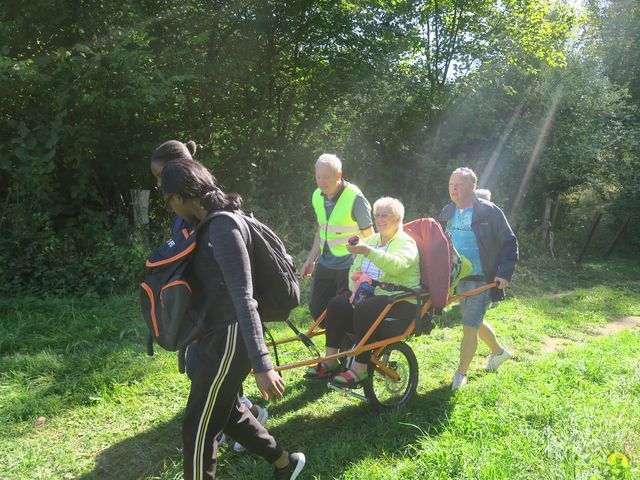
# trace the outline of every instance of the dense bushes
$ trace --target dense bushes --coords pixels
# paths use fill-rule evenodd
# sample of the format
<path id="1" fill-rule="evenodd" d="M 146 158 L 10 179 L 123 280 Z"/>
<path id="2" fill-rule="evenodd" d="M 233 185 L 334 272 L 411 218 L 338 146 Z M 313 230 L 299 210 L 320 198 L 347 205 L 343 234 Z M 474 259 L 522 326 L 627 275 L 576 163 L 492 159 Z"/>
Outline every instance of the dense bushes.
<path id="1" fill-rule="evenodd" d="M 0 288 L 0 295 L 14 295 L 28 293 L 54 295 L 82 294 L 89 293 L 108 294 L 132 289 L 141 279 L 148 249 L 139 234 L 131 234 L 127 219 L 117 221 L 110 230 L 104 229 L 88 238 L 80 239 L 74 231 L 71 235 L 54 231 L 49 220 L 37 215 L 31 218 L 14 217 L 10 223 L 5 217 L 3 224 L 11 234 L 5 240 L 0 255 L 0 270 L 6 273 Z"/>
<path id="2" fill-rule="evenodd" d="M 447 178 L 453 168 L 464 165 L 474 168 L 508 214 L 515 203 L 521 204 L 513 219 L 517 227 L 531 231 L 541 223 L 545 200 L 587 191 L 599 196 L 615 212 L 640 209 L 640 140 L 637 65 L 629 65 L 629 51 L 639 51 L 636 21 L 621 22 L 622 33 L 606 25 L 612 19 L 634 19 L 640 10 L 633 2 L 588 2 L 597 21 L 585 20 L 581 42 L 568 41 L 579 20 L 564 3 L 549 0 L 456 2 L 243 2 L 166 1 L 137 4 L 63 0 L 55 5 L 42 1 L 7 6 L 0 11 L 0 80 L 7 95 L 0 96 L 0 229 L 9 244 L 0 251 L 0 265 L 9 277 L 0 292 L 21 291 L 64 293 L 91 289 L 103 293 L 133 285 L 143 248 L 126 219 L 132 218 L 128 190 L 153 186 L 147 161 L 154 148 L 167 138 L 194 139 L 200 145 L 198 158 L 211 167 L 225 189 L 245 195 L 248 207 L 277 229 L 295 253 L 310 246 L 314 227 L 309 200 L 313 186 L 312 162 L 322 151 L 335 152 L 343 158 L 346 177 L 363 188 L 371 201 L 381 195 L 397 196 L 406 203 L 409 216 L 435 215 L 447 198 Z M 613 40 L 599 31 L 616 31 L 632 45 L 609 56 Z M 155 206 L 154 228 L 163 223 L 159 205 Z M 528 168 L 533 173 L 517 198 Z M 487 165 L 495 160 L 493 171 L 484 174 Z M 637 220 L 628 229 L 638 233 Z"/>

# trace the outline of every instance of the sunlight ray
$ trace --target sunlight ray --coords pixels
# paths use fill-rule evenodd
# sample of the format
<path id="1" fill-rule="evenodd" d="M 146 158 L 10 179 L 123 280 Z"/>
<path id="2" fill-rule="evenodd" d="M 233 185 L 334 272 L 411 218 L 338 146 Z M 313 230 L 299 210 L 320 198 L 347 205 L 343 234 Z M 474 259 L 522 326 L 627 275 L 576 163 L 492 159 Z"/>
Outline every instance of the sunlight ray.
<path id="1" fill-rule="evenodd" d="M 546 140 L 551 129 L 557 108 L 563 92 L 563 86 L 559 85 L 553 95 L 551 104 L 547 111 L 535 145 L 533 150 L 524 175 L 522 179 L 514 202 L 508 217 L 512 220 L 517 213 L 527 188 L 534 168 L 537 164 L 542 151 L 546 143 Z"/>
<path id="2" fill-rule="evenodd" d="M 502 152 L 505 144 L 511 133 L 514 126 L 520 115 L 528 97 L 529 90 L 527 90 L 527 94 L 525 94 L 525 100 L 519 103 L 500 136 L 499 140 L 490 157 L 479 179 L 478 186 L 480 188 L 486 188 L 488 179 L 492 177 L 496 163 Z"/>

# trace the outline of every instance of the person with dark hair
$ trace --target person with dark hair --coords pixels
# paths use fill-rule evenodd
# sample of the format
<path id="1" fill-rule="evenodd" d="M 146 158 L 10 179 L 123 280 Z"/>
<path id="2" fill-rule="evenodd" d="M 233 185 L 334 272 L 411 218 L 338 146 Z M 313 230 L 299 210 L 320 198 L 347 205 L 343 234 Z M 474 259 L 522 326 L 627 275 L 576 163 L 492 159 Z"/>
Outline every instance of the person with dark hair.
<path id="1" fill-rule="evenodd" d="M 167 163 L 180 160 L 192 160 L 197 150 L 197 145 L 192 139 L 185 143 L 177 140 L 169 140 L 160 145 L 151 156 L 150 163 L 151 174 L 156 178 L 158 188 L 161 188 L 161 183 L 162 173 Z M 263 426 L 268 420 L 268 409 L 252 403 L 244 394 L 241 394 L 241 400 Z M 196 365 L 198 342 L 193 342 L 187 350 L 186 361 L 186 372 L 189 379 L 192 379 L 194 370 Z M 195 227 L 195 224 L 188 222 L 179 215 L 175 214 L 172 221 L 171 238 L 177 238 L 185 228 L 189 230 Z M 235 442 L 233 448 L 236 452 L 240 452 L 244 451 L 244 447 L 240 442 Z M 226 438 L 224 434 L 220 434 L 217 440 L 219 445 L 225 442 Z M 215 183 L 215 177 L 213 179 Z"/>
<path id="2" fill-rule="evenodd" d="M 239 395 L 243 382 L 252 369 L 259 389 L 265 400 L 277 400 L 282 398 L 286 386 L 273 367 L 264 340 L 256 302 L 253 298 L 249 239 L 232 218 L 223 215 L 211 219 L 199 234 L 199 238 L 188 272 L 192 278 L 192 312 L 202 318 L 205 328 L 198 342 L 197 354 L 191 377 L 191 387 L 182 426 L 184 470 L 184 479 L 215 478 L 218 437 L 223 431 L 238 441 L 250 451 L 263 457 L 275 466 L 273 479 L 296 479 L 306 462 L 303 453 L 289 453 L 283 449 L 240 400 Z M 191 224 L 198 224 L 211 212 L 218 210 L 238 211 L 243 204 L 240 195 L 224 193 L 217 185 L 215 178 L 203 165 L 191 159 L 180 158 L 166 162 L 161 175 L 160 184 L 165 200 L 175 213 Z"/>
<path id="3" fill-rule="evenodd" d="M 453 391 L 467 384 L 467 371 L 476 352 L 479 338 L 492 350 L 484 369 L 488 371 L 496 371 L 501 364 L 512 357 L 511 353 L 500 344 L 491 325 L 483 319 L 489 305 L 505 298 L 505 290 L 509 285 L 519 259 L 519 248 L 517 239 L 502 210 L 491 202 L 480 198 L 476 193 L 477 177 L 471 168 L 462 167 L 453 171 L 449 180 L 449 191 L 451 202 L 444 207 L 438 219 L 450 237 L 455 248 L 470 261 L 473 267 L 470 275 L 463 278 L 456 287 L 456 293 L 460 294 L 472 291 L 494 281 L 497 287 L 463 298 L 460 302 L 462 313 L 463 335 L 460 349 L 459 366 L 453 377 L 452 384 Z"/>
<path id="4" fill-rule="evenodd" d="M 168 162 L 183 159 L 192 160 L 197 150 L 197 145 L 193 140 L 189 140 L 187 143 L 183 143 L 177 140 L 169 140 L 158 147 L 153 154 L 150 162 L 151 172 L 157 180 L 158 187 L 161 187 L 161 177 L 163 169 Z"/>
<path id="5" fill-rule="evenodd" d="M 161 176 L 164 168 L 168 162 L 183 159 L 192 160 L 197 150 L 197 145 L 192 139 L 185 143 L 177 140 L 170 140 L 160 145 L 151 156 L 150 163 L 150 169 L 152 174 L 156 179 L 156 186 L 161 189 Z M 183 220 L 179 215 L 174 215 L 171 226 L 171 236 L 174 237 L 179 234 L 183 229 L 193 227 Z"/>

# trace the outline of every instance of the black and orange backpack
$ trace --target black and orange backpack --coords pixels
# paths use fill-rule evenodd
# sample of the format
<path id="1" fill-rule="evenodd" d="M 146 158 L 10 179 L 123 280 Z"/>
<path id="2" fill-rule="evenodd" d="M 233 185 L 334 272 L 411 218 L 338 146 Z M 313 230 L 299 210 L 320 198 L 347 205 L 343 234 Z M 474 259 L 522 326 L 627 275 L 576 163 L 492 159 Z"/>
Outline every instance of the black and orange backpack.
<path id="1" fill-rule="evenodd" d="M 247 212 L 214 211 L 194 228 L 184 228 L 176 238 L 170 239 L 153 252 L 147 261 L 145 279 L 141 284 L 140 299 L 143 316 L 150 332 L 147 348 L 149 355 L 153 355 L 153 341 L 168 351 L 182 350 L 206 331 L 202 316 L 195 316 L 190 308 L 192 288 L 187 273 L 187 268 L 197 245 L 197 235 L 214 217 L 224 215 L 233 219 L 241 230 L 247 232 L 250 240 L 249 251 L 251 259 L 254 297 L 258 303 L 258 311 L 263 322 L 286 321 L 291 310 L 300 304 L 300 292 L 293 258 L 286 251 L 284 244 L 273 231 Z"/>

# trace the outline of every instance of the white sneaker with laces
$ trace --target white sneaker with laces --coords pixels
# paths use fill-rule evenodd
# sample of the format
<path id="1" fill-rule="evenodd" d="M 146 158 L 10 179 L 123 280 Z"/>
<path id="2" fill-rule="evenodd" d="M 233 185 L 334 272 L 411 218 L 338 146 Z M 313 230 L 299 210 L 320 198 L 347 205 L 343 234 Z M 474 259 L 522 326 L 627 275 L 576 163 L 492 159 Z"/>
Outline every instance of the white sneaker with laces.
<path id="1" fill-rule="evenodd" d="M 503 348 L 502 354 L 496 355 L 490 354 L 487 364 L 483 368 L 487 371 L 493 372 L 497 370 L 500 365 L 505 361 L 512 358 L 512 356 L 509 351 Z"/>
<path id="2" fill-rule="evenodd" d="M 256 408 L 257 412 L 256 418 L 260 424 L 264 426 L 268 419 L 268 410 L 258 405 L 254 404 L 255 408 Z M 245 447 L 236 441 L 233 446 L 233 451 L 240 453 L 244 451 Z"/>
<path id="3" fill-rule="evenodd" d="M 463 386 L 466 385 L 467 381 L 467 375 L 466 375 L 459 371 L 457 371 L 454 375 L 452 383 L 452 387 L 451 387 L 454 391 Z"/>

